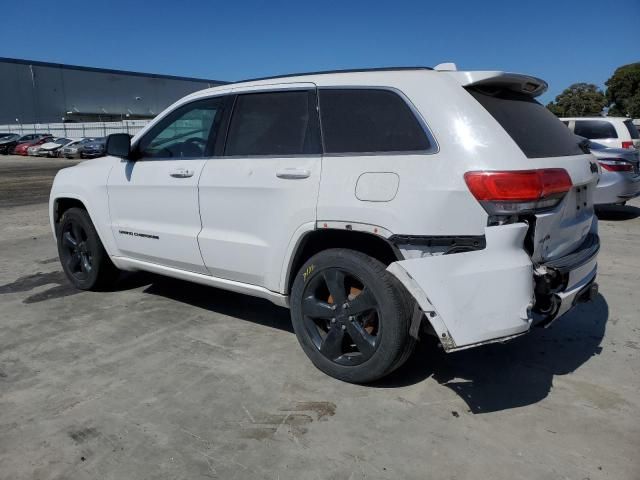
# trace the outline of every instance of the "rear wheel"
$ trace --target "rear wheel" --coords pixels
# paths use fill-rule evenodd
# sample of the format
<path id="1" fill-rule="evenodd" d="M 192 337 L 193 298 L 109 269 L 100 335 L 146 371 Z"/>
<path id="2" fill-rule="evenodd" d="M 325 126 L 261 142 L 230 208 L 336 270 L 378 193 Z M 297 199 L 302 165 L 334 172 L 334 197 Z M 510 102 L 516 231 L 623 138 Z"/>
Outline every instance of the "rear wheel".
<path id="1" fill-rule="evenodd" d="M 119 273 L 118 269 L 114 266 L 109 257 L 86 210 L 79 208 L 71 208 L 63 214 L 57 229 L 59 257 L 65 274 L 75 287 L 82 290 L 99 290 L 111 286 L 115 281 Z"/>
<path id="2" fill-rule="evenodd" d="M 404 295 L 399 284 L 380 261 L 359 252 L 345 249 L 331 249 L 318 253 L 305 263 L 294 281 L 291 296 L 291 312 L 294 329 L 302 348 L 317 368 L 331 376 L 347 382 L 365 383 L 377 380 L 400 366 L 406 359 L 414 343 L 409 335 L 410 313 Z"/>

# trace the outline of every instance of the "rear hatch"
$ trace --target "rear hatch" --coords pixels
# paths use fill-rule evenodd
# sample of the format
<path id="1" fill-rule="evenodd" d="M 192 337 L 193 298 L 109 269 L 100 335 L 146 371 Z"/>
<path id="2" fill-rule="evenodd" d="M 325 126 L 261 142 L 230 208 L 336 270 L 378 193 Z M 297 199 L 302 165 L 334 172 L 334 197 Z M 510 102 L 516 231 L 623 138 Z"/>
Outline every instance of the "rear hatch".
<path id="1" fill-rule="evenodd" d="M 546 83 L 539 79 L 529 76 L 499 72 L 450 72 L 503 128 L 527 158 L 526 169 L 539 170 L 565 169 L 571 180 L 571 185 L 555 204 L 537 208 L 519 217 L 519 221 L 527 221 L 530 225 L 526 245 L 534 262 L 541 263 L 567 255 L 580 247 L 595 228 L 593 205 L 594 193 L 598 178 L 598 171 L 595 159 L 568 128 L 554 115 L 533 98 L 546 90 Z M 522 170 L 523 163 L 514 161 L 514 170 Z"/>
<path id="2" fill-rule="evenodd" d="M 634 146 L 636 149 L 640 150 L 640 133 L 637 128 L 633 123 L 631 119 L 623 121 L 625 126 L 628 131 Z"/>

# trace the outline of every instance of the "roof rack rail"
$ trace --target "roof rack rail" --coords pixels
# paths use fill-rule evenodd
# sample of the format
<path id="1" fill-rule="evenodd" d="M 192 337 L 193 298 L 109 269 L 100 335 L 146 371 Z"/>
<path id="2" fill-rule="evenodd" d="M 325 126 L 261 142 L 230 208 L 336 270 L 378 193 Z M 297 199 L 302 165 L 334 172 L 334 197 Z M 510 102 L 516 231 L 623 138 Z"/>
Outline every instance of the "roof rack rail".
<path id="1" fill-rule="evenodd" d="M 246 79 L 235 81 L 232 83 L 241 83 L 255 81 L 274 79 L 312 75 L 343 73 L 372 72 L 389 71 L 432 70 L 434 68 L 422 66 L 413 66 L 409 67 L 382 67 L 372 68 L 350 69 L 344 69 L 330 70 L 306 72 L 295 73 L 262 77 Z"/>

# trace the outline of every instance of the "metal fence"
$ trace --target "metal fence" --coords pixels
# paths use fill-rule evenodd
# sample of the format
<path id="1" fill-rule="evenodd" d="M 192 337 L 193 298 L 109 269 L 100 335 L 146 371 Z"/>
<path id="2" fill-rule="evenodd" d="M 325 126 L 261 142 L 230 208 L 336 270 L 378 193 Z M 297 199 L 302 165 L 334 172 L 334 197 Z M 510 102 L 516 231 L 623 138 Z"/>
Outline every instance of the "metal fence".
<path id="1" fill-rule="evenodd" d="M 104 137 L 112 133 L 127 133 L 133 135 L 139 131 L 151 121 L 149 120 L 126 120 L 119 122 L 101 122 L 79 123 L 60 123 L 38 124 L 17 124 L 0 125 L 0 132 L 16 133 L 22 135 L 36 133 L 48 133 L 57 137 L 75 138 L 94 137 Z"/>

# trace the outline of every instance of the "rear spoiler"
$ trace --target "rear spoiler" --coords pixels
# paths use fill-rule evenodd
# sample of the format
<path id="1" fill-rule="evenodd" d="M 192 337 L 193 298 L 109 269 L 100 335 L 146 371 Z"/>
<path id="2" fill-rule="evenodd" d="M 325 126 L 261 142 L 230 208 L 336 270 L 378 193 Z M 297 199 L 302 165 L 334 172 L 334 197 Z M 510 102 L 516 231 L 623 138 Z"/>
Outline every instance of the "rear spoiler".
<path id="1" fill-rule="evenodd" d="M 445 73 L 458 81 L 462 86 L 467 87 L 475 86 L 496 87 L 504 88 L 536 97 L 547 91 L 548 85 L 545 81 L 535 77 L 526 75 L 497 71 L 446 71 Z"/>

